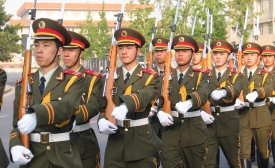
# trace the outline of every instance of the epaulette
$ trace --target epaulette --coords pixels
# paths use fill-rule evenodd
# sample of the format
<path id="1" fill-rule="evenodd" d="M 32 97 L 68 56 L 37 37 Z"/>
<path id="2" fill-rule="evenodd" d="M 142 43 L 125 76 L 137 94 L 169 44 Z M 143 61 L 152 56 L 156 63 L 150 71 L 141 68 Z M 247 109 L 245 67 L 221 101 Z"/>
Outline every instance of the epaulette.
<path id="1" fill-rule="evenodd" d="M 151 69 L 144 68 L 143 67 L 142 72 L 146 73 L 156 76 L 159 74 L 157 72 Z"/>
<path id="2" fill-rule="evenodd" d="M 82 76 L 82 73 L 81 72 L 77 72 L 70 70 L 63 70 L 63 74 L 68 74 L 80 77 Z"/>
<path id="3" fill-rule="evenodd" d="M 209 76 L 213 75 L 211 73 L 211 69 L 209 68 L 205 70 L 203 70 L 204 73 L 209 74 L 211 75 Z"/>
<path id="4" fill-rule="evenodd" d="M 0 68 L 0 71 L 4 69 Z"/>
<path id="5" fill-rule="evenodd" d="M 97 77 L 100 77 L 101 75 L 101 74 L 95 71 L 91 70 L 85 70 L 84 73 L 87 74 L 93 75 Z"/>
<path id="6" fill-rule="evenodd" d="M 259 70 L 263 73 L 271 73 L 267 70 L 263 69 Z"/>
<path id="7" fill-rule="evenodd" d="M 204 71 L 200 68 L 193 68 L 193 71 L 196 72 L 202 72 Z"/>

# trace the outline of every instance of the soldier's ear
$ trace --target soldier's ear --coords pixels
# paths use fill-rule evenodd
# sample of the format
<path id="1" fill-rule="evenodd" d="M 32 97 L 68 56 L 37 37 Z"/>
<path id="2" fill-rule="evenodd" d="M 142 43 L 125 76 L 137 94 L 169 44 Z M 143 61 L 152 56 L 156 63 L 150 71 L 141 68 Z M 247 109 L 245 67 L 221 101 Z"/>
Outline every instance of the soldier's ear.
<path id="1" fill-rule="evenodd" d="M 141 48 L 137 48 L 137 56 L 140 55 L 141 51 Z"/>
<path id="2" fill-rule="evenodd" d="M 58 50 L 57 55 L 61 55 L 63 52 L 63 47 L 59 47 Z"/>

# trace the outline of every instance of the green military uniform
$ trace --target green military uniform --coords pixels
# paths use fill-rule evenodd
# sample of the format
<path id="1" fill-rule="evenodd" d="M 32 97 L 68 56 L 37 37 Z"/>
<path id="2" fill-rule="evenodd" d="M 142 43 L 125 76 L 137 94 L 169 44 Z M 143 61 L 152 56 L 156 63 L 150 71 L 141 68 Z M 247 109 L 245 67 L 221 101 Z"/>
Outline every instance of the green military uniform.
<path id="1" fill-rule="evenodd" d="M 80 168 L 82 167 L 81 160 L 76 147 L 69 139 L 69 131 L 71 131 L 75 118 L 74 114 L 78 109 L 83 91 L 84 78 L 81 73 L 76 73 L 72 71 L 64 70 L 59 66 L 52 70 L 52 74 L 44 90 L 41 95 L 39 88 L 41 76 L 39 70 L 33 74 L 31 83 L 32 92 L 29 103 L 28 113 L 36 113 L 37 124 L 34 130 L 30 134 L 30 150 L 34 156 L 28 164 L 19 167 L 37 168 L 38 167 L 69 167 Z M 66 29 L 57 22 L 49 19 L 42 18 L 34 21 L 33 28 L 35 33 L 35 39 L 59 39 L 63 45 L 69 44 L 71 40 L 70 36 Z M 13 124 L 14 129 L 11 131 L 10 138 L 10 148 L 19 145 L 23 146 L 20 137 L 20 133 L 18 127 L 17 128 L 19 106 L 21 89 L 20 81 L 16 84 L 15 94 Z"/>
<path id="2" fill-rule="evenodd" d="M 5 89 L 5 87 L 7 79 L 7 75 L 5 71 L 5 70 L 0 68 L 0 109 L 1 111 L 1 107 L 3 103 L 3 97 Z M 9 165 L 9 161 L 7 155 L 3 146 L 2 143 L 1 138 L 0 141 L 0 167 L 7 167 Z"/>
<path id="3" fill-rule="evenodd" d="M 123 103 L 127 106 L 128 112 L 125 117 L 131 120 L 131 123 L 138 123 L 138 121 L 147 121 L 143 124 L 139 126 L 135 126 L 128 128 L 124 128 L 124 125 L 118 124 L 118 130 L 113 134 L 109 135 L 105 153 L 105 168 L 120 167 L 129 167 L 133 168 L 148 167 L 156 167 L 157 163 L 153 155 L 161 149 L 161 141 L 154 133 L 148 121 L 148 116 L 151 109 L 151 102 L 157 97 L 160 80 L 155 71 L 148 69 L 144 69 L 138 64 L 135 68 L 131 70 L 130 77 L 128 81 L 124 84 L 124 79 L 126 74 L 123 69 L 123 67 L 118 68 L 116 71 L 118 78 L 114 81 L 114 86 L 117 90 L 116 94 L 113 97 L 113 101 L 117 107 Z M 145 42 L 144 37 L 138 32 L 134 30 L 125 28 L 118 29 L 114 35 L 117 40 L 117 45 L 131 45 L 135 44 L 142 47 Z M 105 96 L 102 101 L 101 114 L 99 117 L 99 122 L 102 118 L 106 118 L 104 114 L 107 104 Z M 117 120 L 117 123 L 121 122 Z"/>
<path id="4" fill-rule="evenodd" d="M 215 68 L 208 74 L 209 88 L 209 98 L 212 114 L 215 119 L 213 123 L 208 125 L 207 126 L 209 133 L 209 137 L 206 143 L 206 146 L 208 150 L 208 154 L 206 159 L 205 166 L 207 168 L 213 168 L 216 163 L 216 155 L 218 150 L 220 146 L 227 160 L 230 167 L 236 168 L 241 166 L 239 155 L 239 129 L 239 120 L 237 116 L 237 113 L 234 108 L 235 101 L 239 96 L 242 88 L 243 82 L 243 76 L 227 67 L 223 71 L 219 72 Z M 226 52 L 231 53 L 233 49 L 232 45 L 225 41 L 213 41 L 211 45 L 212 52 Z M 222 89 L 226 90 L 226 96 L 218 100 L 215 100 L 210 96 L 213 91 Z M 218 73 L 222 73 L 221 74 L 218 82 Z"/>
<path id="5" fill-rule="evenodd" d="M 169 97 L 171 102 L 172 114 L 174 120 L 174 124 L 169 126 L 164 127 L 162 137 L 163 147 L 161 153 L 160 152 L 162 166 L 165 168 L 174 168 L 183 167 L 182 159 L 183 159 L 185 167 L 188 168 L 202 167 L 207 153 L 207 149 L 205 147 L 205 143 L 208 136 L 207 128 L 200 115 L 200 110 L 202 105 L 206 103 L 207 97 L 207 92 L 208 84 L 206 78 L 206 74 L 199 70 L 195 70 L 190 66 L 186 71 L 184 76 L 180 84 L 178 82 L 179 78 L 179 74 L 177 69 L 172 71 L 172 79 L 170 82 L 171 93 L 170 91 Z M 195 40 L 191 37 L 184 35 L 180 35 L 173 38 L 172 49 L 190 49 L 194 52 L 198 52 L 198 46 Z M 185 117 L 181 117 L 176 110 L 175 105 L 179 102 L 184 102 L 189 99 L 192 100 L 192 106 L 185 115 Z M 160 100 L 159 110 L 162 110 L 164 102 L 161 95 Z M 178 117 L 176 117 L 173 113 L 178 114 Z"/>
<path id="6" fill-rule="evenodd" d="M 272 153 L 273 163 L 275 163 L 275 134 L 274 136 L 275 130 L 275 114 L 274 109 L 275 111 L 275 105 L 273 100 L 275 96 L 275 67 L 272 67 L 272 68 L 268 70 L 270 75 L 272 76 L 273 83 L 274 87 L 271 97 L 266 100 L 267 104 L 268 107 L 271 114 L 271 121 L 272 119 L 271 126 L 272 134 L 270 144 L 271 151 Z M 272 45 L 264 45 L 266 46 L 262 46 L 262 57 L 268 56 L 269 57 L 275 56 L 275 47 Z M 275 167 L 275 165 L 272 166 Z"/>
<path id="7" fill-rule="evenodd" d="M 151 42 L 154 47 L 154 51 L 167 50 L 168 46 L 168 44 L 169 40 L 165 38 L 157 37 L 153 39 L 152 42 Z M 163 128 L 159 121 L 159 118 L 158 120 L 157 115 L 153 115 L 151 118 L 151 120 L 150 125 L 151 123 L 152 128 L 157 136 L 161 139 L 162 135 L 162 130 Z M 164 69 L 159 69 L 157 66 L 152 69 L 157 72 L 158 72 L 159 76 L 161 79 L 159 85 L 159 94 L 162 87 L 163 76 L 164 74 Z M 157 159 L 158 167 L 160 164 L 160 160 L 159 153 L 158 151 L 155 155 L 155 158 Z M 155 105 L 157 106 L 157 102 Z"/>
<path id="8" fill-rule="evenodd" d="M 241 109 L 238 112 L 240 119 L 240 127 L 241 149 L 241 159 L 243 159 L 244 164 L 251 164 L 248 159 L 250 159 L 251 147 L 251 139 L 254 138 L 256 145 L 260 155 L 259 161 L 263 167 L 268 167 L 268 163 L 269 153 L 267 143 L 271 134 L 271 127 L 270 129 L 271 121 L 271 116 L 268 108 L 265 104 L 265 98 L 271 96 L 272 91 L 274 87 L 273 84 L 271 75 L 257 67 L 253 74 L 253 72 L 246 68 L 244 69 L 243 78 L 244 82 L 243 87 L 243 93 L 244 99 L 247 94 L 255 90 L 258 94 L 258 96 L 254 103 L 254 107 L 247 102 L 245 106 Z M 261 46 L 255 43 L 245 43 L 242 47 L 243 53 L 257 53 L 261 54 Z M 248 80 L 250 72 L 252 72 L 252 77 Z"/>
<path id="9" fill-rule="evenodd" d="M 85 168 L 100 168 L 100 151 L 97 139 L 93 129 L 90 126 L 90 119 L 97 115 L 99 112 L 99 101 L 102 95 L 102 82 L 101 75 L 95 71 L 91 70 L 86 70 L 81 65 L 78 71 L 84 74 L 85 80 L 84 90 L 81 103 L 78 110 L 76 114 L 76 125 L 73 129 L 70 134 L 71 141 L 75 144 L 79 152 L 82 162 L 82 166 Z M 86 38 L 79 34 L 71 31 L 69 31 L 72 38 L 72 41 L 70 45 L 63 47 L 66 48 L 79 48 L 83 50 L 90 47 L 90 43 Z M 80 59 L 80 54 L 77 60 Z"/>

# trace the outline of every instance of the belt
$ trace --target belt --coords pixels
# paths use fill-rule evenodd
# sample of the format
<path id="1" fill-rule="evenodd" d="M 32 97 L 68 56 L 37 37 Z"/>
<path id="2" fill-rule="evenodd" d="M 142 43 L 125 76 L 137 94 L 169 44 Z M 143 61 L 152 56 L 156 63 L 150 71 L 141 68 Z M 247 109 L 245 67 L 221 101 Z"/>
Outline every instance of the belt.
<path id="1" fill-rule="evenodd" d="M 66 141 L 70 140 L 70 137 L 69 132 L 53 134 L 49 132 L 42 132 L 40 133 L 31 133 L 30 136 L 30 141 L 35 142 L 39 142 L 43 144 L 47 144 L 53 142 Z"/>
<path id="2" fill-rule="evenodd" d="M 197 111 L 193 111 L 187 112 L 184 114 L 182 114 L 176 111 L 172 111 L 172 116 L 180 118 L 188 118 L 200 116 L 202 114 L 200 112 L 202 111 L 198 110 Z"/>
<path id="3" fill-rule="evenodd" d="M 223 112 L 234 111 L 235 110 L 234 105 L 230 106 L 223 107 L 219 106 L 211 106 L 211 111 L 213 112 L 220 113 L 218 112 Z"/>
<path id="4" fill-rule="evenodd" d="M 89 122 L 81 125 L 77 125 L 72 129 L 71 133 L 84 131 L 90 129 L 91 127 L 90 128 L 90 123 Z"/>
<path id="5" fill-rule="evenodd" d="M 252 108 L 265 105 L 265 100 L 264 100 L 260 102 L 245 102 L 245 106 L 248 107 Z"/>
<path id="6" fill-rule="evenodd" d="M 126 119 L 122 120 L 124 121 L 119 120 L 115 120 L 117 121 L 117 125 L 121 127 L 127 128 L 141 126 L 149 124 L 149 122 L 148 118 L 143 118 L 141 119 L 136 120 Z"/>

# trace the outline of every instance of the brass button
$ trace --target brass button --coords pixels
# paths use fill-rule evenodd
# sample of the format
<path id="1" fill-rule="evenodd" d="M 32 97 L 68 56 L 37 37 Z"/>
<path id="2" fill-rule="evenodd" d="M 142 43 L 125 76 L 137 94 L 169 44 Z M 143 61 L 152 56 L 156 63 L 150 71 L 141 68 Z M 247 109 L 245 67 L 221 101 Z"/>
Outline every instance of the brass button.
<path id="1" fill-rule="evenodd" d="M 70 152 L 72 152 L 72 149 L 70 147 Z"/>
<path id="2" fill-rule="evenodd" d="M 219 113 L 217 113 L 217 116 L 219 116 Z"/>
<path id="3" fill-rule="evenodd" d="M 147 130 L 147 134 L 150 134 L 149 130 L 148 132 Z"/>
<path id="4" fill-rule="evenodd" d="M 194 88 L 191 89 L 194 90 Z"/>
<path id="5" fill-rule="evenodd" d="M 59 97 L 58 100 L 61 100 L 63 98 Z"/>
<path id="6" fill-rule="evenodd" d="M 126 127 L 125 129 L 126 133 L 128 130 Z"/>
<path id="7" fill-rule="evenodd" d="M 182 123 L 184 123 L 184 120 L 181 120 Z"/>
<path id="8" fill-rule="evenodd" d="M 51 147 L 49 146 L 46 147 L 47 150 L 51 150 Z"/>

